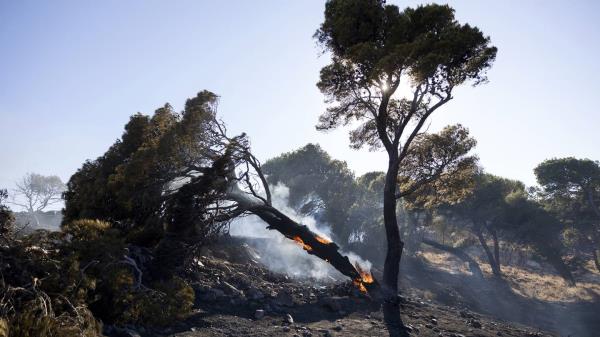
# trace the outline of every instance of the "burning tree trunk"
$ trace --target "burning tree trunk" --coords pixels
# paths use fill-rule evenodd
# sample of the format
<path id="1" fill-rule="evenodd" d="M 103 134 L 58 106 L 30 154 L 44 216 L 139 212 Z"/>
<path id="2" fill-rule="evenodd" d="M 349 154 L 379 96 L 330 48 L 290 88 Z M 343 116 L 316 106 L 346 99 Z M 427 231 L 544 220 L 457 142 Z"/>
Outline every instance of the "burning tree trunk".
<path id="1" fill-rule="evenodd" d="M 228 178 L 229 187 L 225 197 L 237 203 L 239 208 L 249 213 L 256 215 L 268 224 L 267 229 L 277 231 L 287 238 L 296 242 L 309 254 L 317 257 L 328 263 L 345 276 L 349 277 L 362 292 L 378 297 L 379 285 L 370 273 L 357 264 L 353 265 L 348 258 L 339 252 L 339 246 L 330 240 L 313 232 L 306 226 L 296 222 L 271 205 L 269 188 L 260 170 L 260 166 L 254 157 L 248 157 L 249 166 L 254 168 L 263 186 L 266 197 L 260 196 L 254 188 L 250 189 L 249 180 L 243 179 L 250 192 L 248 193 L 239 188 L 238 181 L 231 173 Z"/>
<path id="2" fill-rule="evenodd" d="M 307 226 L 299 224 L 282 213 L 274 207 L 267 205 L 262 205 L 251 208 L 250 212 L 258 216 L 268 224 L 268 229 L 272 230 L 276 230 L 289 239 L 296 241 L 309 254 L 316 256 L 332 265 L 339 272 L 353 280 L 353 283 L 363 292 L 371 292 L 378 288 L 378 284 L 369 272 L 364 270 L 358 265 L 353 265 L 348 258 L 340 253 L 338 245 L 331 241 L 312 232 Z"/>
<path id="3" fill-rule="evenodd" d="M 181 185 L 166 192 L 167 214 L 172 223 L 179 224 L 174 230 L 185 237 L 191 236 L 187 231 L 197 232 L 194 228 L 196 223 L 225 223 L 245 214 L 255 214 L 268 224 L 268 229 L 276 230 L 289 239 L 301 245 L 306 252 L 327 262 L 344 275 L 350 278 L 361 291 L 373 295 L 379 286 L 370 273 L 358 265 L 353 265 L 348 258 L 339 252 L 339 247 L 328 239 L 320 236 L 313 232 L 307 227 L 296 222 L 272 206 L 270 190 L 258 160 L 251 154 L 245 134 L 232 138 L 227 137 L 224 125 L 213 119 L 211 133 L 214 144 L 210 160 L 198 160 L 199 164 L 193 163 L 184 169 L 185 175 L 180 175 L 166 186 L 178 185 L 174 182 L 186 181 Z"/>

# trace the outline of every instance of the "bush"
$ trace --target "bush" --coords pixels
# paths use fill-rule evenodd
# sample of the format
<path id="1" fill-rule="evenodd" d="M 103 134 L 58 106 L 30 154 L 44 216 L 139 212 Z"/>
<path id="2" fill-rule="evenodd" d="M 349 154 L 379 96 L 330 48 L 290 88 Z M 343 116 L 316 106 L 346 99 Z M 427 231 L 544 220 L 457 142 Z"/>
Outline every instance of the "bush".
<path id="1" fill-rule="evenodd" d="M 185 317 L 191 311 L 194 301 L 194 291 L 183 279 L 173 276 L 165 280 L 153 280 L 148 277 L 143 261 L 151 260 L 149 256 L 139 256 L 143 251 L 137 247 L 126 244 L 123 233 L 107 222 L 83 219 L 64 224 L 61 232 L 36 231 L 20 240 L 12 240 L 9 246 L 0 246 L 0 271 L 4 277 L 0 281 L 0 318 L 0 337 L 51 336 L 78 336 L 91 337 L 100 336 L 101 325 L 97 319 L 110 324 L 164 325 Z"/>

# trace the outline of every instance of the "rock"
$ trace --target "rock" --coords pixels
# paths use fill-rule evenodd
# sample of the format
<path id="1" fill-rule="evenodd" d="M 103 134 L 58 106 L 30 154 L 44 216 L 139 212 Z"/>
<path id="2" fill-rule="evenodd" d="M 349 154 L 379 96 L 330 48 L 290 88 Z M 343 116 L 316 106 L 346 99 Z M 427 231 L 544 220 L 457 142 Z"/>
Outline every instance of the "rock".
<path id="1" fill-rule="evenodd" d="M 264 310 L 260 309 L 257 309 L 255 312 L 254 317 L 259 320 L 263 318 L 265 314 Z"/>
<path id="2" fill-rule="evenodd" d="M 293 318 L 290 314 L 286 314 L 285 318 L 284 319 L 285 322 L 291 324 L 295 323 L 294 322 Z"/>
<path id="3" fill-rule="evenodd" d="M 200 299 L 203 301 L 212 302 L 218 299 L 218 298 L 225 297 L 225 293 L 220 289 L 216 288 L 209 288 L 208 290 L 200 295 Z"/>
<path id="4" fill-rule="evenodd" d="M 333 329 L 336 331 L 341 331 L 343 329 L 341 325 L 336 325 Z"/>
<path id="5" fill-rule="evenodd" d="M 329 296 L 331 297 L 326 297 L 321 300 L 321 305 L 327 308 L 333 312 L 337 312 L 341 310 L 343 306 L 344 302 L 348 300 L 348 297 Z"/>
<path id="6" fill-rule="evenodd" d="M 126 328 L 118 327 L 110 325 L 108 325 L 104 327 L 104 331 L 103 332 L 108 335 L 116 337 L 140 337 L 140 334 L 136 331 L 130 328 Z"/>
<path id="7" fill-rule="evenodd" d="M 472 326 L 474 328 L 480 329 L 482 326 L 480 322 L 474 319 L 469 319 L 468 321 L 468 325 Z"/>
<path id="8" fill-rule="evenodd" d="M 437 325 L 438 323 L 437 319 L 433 318 L 432 317 L 431 322 L 432 324 Z"/>
<path id="9" fill-rule="evenodd" d="M 259 300 L 264 298 L 265 297 L 263 292 L 255 288 L 250 288 L 247 292 L 247 297 L 252 300 Z"/>
<path id="10" fill-rule="evenodd" d="M 327 337 L 331 337 L 331 333 L 326 329 L 319 329 L 318 331 L 322 336 Z"/>
<path id="11" fill-rule="evenodd" d="M 285 292 L 282 292 L 278 293 L 274 300 L 274 303 L 281 306 L 285 306 L 290 307 L 294 305 L 294 301 L 292 295 L 284 291 Z"/>
<path id="12" fill-rule="evenodd" d="M 304 337 L 311 337 L 313 336 L 311 332 L 309 331 L 304 331 L 302 335 Z"/>
<path id="13" fill-rule="evenodd" d="M 289 332 L 290 331 L 290 327 L 288 326 L 284 326 L 283 329 L 284 332 Z"/>
<path id="14" fill-rule="evenodd" d="M 122 337 L 141 337 L 141 336 L 138 332 L 131 329 L 123 329 L 123 331 L 121 334 Z"/>
<path id="15" fill-rule="evenodd" d="M 432 329 L 433 327 L 433 325 L 428 323 L 424 325 L 426 326 L 425 327 L 429 329 Z"/>

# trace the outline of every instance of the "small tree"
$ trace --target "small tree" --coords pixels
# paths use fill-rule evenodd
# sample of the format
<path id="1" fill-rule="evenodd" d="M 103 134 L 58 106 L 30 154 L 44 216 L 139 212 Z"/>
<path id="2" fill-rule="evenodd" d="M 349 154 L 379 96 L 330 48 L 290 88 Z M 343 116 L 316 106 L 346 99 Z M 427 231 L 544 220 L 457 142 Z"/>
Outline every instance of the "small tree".
<path id="1" fill-rule="evenodd" d="M 49 206 L 58 203 L 62 201 L 62 194 L 65 189 L 65 185 L 58 176 L 45 176 L 35 173 L 27 173 L 20 181 L 16 183 L 16 189 L 14 190 L 16 198 L 10 203 L 24 208 L 28 213 L 30 218 L 34 220 L 36 225 L 40 225 L 37 215 Z"/>
<path id="2" fill-rule="evenodd" d="M 401 240 L 396 217 L 396 201 L 398 197 L 397 178 L 414 141 L 433 112 L 451 100 L 454 88 L 468 81 L 476 85 L 486 81 L 485 73 L 495 59 L 496 50 L 480 30 L 467 24 L 460 25 L 454 17 L 454 10 L 448 6 L 428 5 L 401 11 L 395 5 L 386 5 L 384 0 L 331 0 L 326 3 L 324 21 L 314 36 L 325 50 L 331 52 L 332 62 L 321 70 L 318 86 L 332 105 L 319 118 L 318 130 L 329 130 L 344 125 L 359 124 L 350 134 L 351 147 L 358 149 L 366 145 L 372 149 L 384 148 L 388 156 L 388 161 L 384 191 L 384 219 L 387 241 L 387 252 L 384 267 L 383 281 L 389 302 L 397 307 L 398 274 L 403 245 Z M 402 81 L 411 90 L 405 99 L 398 93 Z"/>

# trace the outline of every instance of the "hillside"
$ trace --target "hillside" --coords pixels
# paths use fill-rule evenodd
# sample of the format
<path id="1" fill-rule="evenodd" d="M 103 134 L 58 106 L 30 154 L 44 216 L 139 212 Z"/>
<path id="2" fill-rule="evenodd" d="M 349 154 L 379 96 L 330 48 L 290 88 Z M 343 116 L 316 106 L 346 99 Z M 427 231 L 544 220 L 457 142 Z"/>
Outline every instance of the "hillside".
<path id="1" fill-rule="evenodd" d="M 187 271 L 197 295 L 194 313 L 186 320 L 161 329 L 138 328 L 133 327 L 129 330 L 105 327 L 105 331 L 110 335 L 119 336 L 202 336 L 380 336 L 387 333 L 380 308 L 350 283 L 330 283 L 309 279 L 295 280 L 283 275 L 270 272 L 260 264 L 260 257 L 253 248 L 233 238 L 225 242 L 203 249 L 193 269 Z M 469 336 L 558 336 L 530 327 L 496 320 L 489 316 L 473 312 L 462 306 L 446 306 L 414 294 L 402 298 L 402 319 L 411 331 L 412 336 L 458 337 Z"/>

